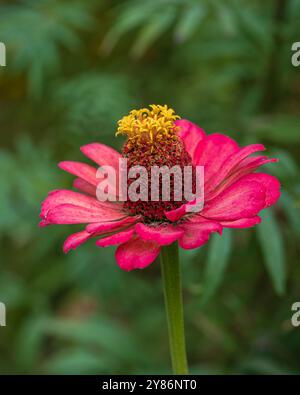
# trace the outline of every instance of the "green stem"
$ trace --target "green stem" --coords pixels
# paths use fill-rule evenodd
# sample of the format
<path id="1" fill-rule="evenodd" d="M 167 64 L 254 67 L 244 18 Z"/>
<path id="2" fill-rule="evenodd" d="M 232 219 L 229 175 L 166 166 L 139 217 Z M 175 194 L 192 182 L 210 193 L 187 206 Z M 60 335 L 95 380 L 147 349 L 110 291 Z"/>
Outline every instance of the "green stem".
<path id="1" fill-rule="evenodd" d="M 188 370 L 186 353 L 184 329 L 182 294 L 178 248 L 177 242 L 172 244 L 172 245 L 163 247 L 161 251 L 161 263 L 164 291 L 166 311 L 167 316 L 169 336 L 172 365 L 174 374 L 188 374 Z"/>

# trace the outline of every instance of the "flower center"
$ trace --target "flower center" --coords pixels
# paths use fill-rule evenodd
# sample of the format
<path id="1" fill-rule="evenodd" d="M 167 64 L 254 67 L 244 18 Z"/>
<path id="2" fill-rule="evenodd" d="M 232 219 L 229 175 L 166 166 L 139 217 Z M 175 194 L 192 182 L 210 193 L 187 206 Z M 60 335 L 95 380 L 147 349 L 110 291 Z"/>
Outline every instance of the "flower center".
<path id="1" fill-rule="evenodd" d="M 142 215 L 145 222 L 164 222 L 168 221 L 164 212 L 180 207 L 185 202 L 184 197 L 184 183 L 183 176 L 185 166 L 192 166 L 192 161 L 177 133 L 176 127 L 174 124 L 175 120 L 179 118 L 174 111 L 166 106 L 155 105 L 151 105 L 149 109 L 145 108 L 131 111 L 130 114 L 122 118 L 118 123 L 118 128 L 117 135 L 122 134 L 127 135 L 127 140 L 123 147 L 123 155 L 127 160 L 128 173 L 133 166 L 143 166 L 147 171 L 148 176 L 147 181 L 147 201 L 139 200 L 133 201 L 129 195 L 124 205 L 124 209 L 131 215 Z M 163 184 L 165 180 L 161 174 L 155 186 L 159 185 L 158 194 L 158 198 L 154 202 L 150 193 L 154 187 L 151 173 L 154 167 L 162 168 L 163 165 L 170 170 L 169 175 L 169 198 L 167 201 L 163 195 Z M 181 183 L 178 187 L 178 179 L 172 171 L 175 167 L 181 170 L 182 178 Z M 128 190 L 130 190 L 130 185 L 137 179 L 133 178 L 128 178 Z M 176 197 L 174 192 L 176 187 L 177 192 L 181 192 L 181 201 Z M 193 170 L 192 185 L 194 190 L 195 183 L 195 175 Z"/>
<path id="2" fill-rule="evenodd" d="M 141 147 L 146 143 L 154 144 L 156 142 L 162 141 L 167 138 L 176 139 L 176 132 L 174 124 L 174 120 L 181 118 L 176 115 L 173 109 L 169 108 L 165 105 L 164 106 L 158 105 L 150 105 L 150 109 L 146 108 L 143 108 L 139 110 L 132 110 L 129 115 L 123 117 L 118 123 L 118 129 L 116 135 L 123 134 L 127 135 L 128 141 L 128 145 L 137 146 Z"/>

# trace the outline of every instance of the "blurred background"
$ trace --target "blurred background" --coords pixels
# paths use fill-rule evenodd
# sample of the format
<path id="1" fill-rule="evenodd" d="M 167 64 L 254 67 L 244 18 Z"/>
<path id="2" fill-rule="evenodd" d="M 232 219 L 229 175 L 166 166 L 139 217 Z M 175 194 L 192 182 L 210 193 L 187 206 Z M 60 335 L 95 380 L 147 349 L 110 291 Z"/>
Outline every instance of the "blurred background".
<path id="1" fill-rule="evenodd" d="M 114 248 L 98 249 L 92 241 L 65 256 L 62 251 L 62 243 L 69 234 L 77 230 L 76 225 L 38 229 L 40 203 L 51 189 L 71 187 L 73 177 L 58 169 L 57 162 L 61 160 L 85 160 L 79 149 L 80 145 L 99 140 L 120 150 L 123 138 L 115 138 L 116 122 L 132 108 L 139 108 L 152 103 L 167 104 L 183 117 L 201 125 L 208 133 L 221 132 L 235 138 L 240 144 L 263 143 L 269 148 L 267 154 L 279 158 L 280 162 L 264 168 L 280 178 L 283 191 L 281 199 L 273 210 L 263 213 L 264 221 L 254 229 L 226 231 L 221 239 L 217 234 L 201 249 L 181 252 L 188 355 L 192 373 L 256 374 L 300 372 L 300 329 L 291 325 L 291 304 L 300 300 L 300 219 L 299 215 L 300 201 L 300 69 L 291 65 L 292 43 L 300 40 L 300 0 L 242 0 L 74 0 L 0 1 L 0 41 L 7 45 L 7 67 L 0 67 L 0 116 L 1 138 L 0 161 L 0 299 L 7 307 L 7 327 L 0 327 L 0 373 L 7 373 L 110 374 L 171 373 L 159 262 L 155 263 L 145 270 L 128 273 L 120 271 L 114 259 Z"/>

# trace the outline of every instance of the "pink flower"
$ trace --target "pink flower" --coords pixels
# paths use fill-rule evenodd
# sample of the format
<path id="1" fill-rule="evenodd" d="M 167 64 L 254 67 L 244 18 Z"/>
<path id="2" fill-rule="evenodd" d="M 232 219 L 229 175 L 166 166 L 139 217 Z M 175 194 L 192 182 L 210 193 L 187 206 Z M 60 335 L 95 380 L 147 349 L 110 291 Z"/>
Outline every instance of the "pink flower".
<path id="1" fill-rule="evenodd" d="M 60 168 L 76 176 L 73 185 L 79 192 L 68 190 L 53 190 L 42 204 L 40 227 L 52 224 L 86 224 L 85 229 L 68 237 L 63 245 L 64 252 L 74 249 L 91 238 L 97 238 L 96 245 L 102 247 L 117 245 L 116 260 L 122 270 L 143 269 L 153 262 L 159 254 L 161 247 L 178 241 L 180 248 L 193 249 L 201 246 L 207 242 L 212 232 L 222 233 L 222 228 L 245 228 L 254 226 L 260 222 L 259 212 L 275 203 L 280 195 L 280 184 L 276 178 L 266 173 L 254 173 L 263 164 L 277 161 L 261 155 L 255 156 L 251 155 L 266 148 L 261 144 L 254 144 L 242 148 L 230 137 L 217 133 L 206 135 L 202 129 L 188 120 L 178 120 L 173 111 L 165 106 L 150 106 L 151 109 L 134 110 L 119 122 L 118 134 L 126 134 L 128 139 L 123 148 L 123 156 L 127 158 L 130 166 L 137 164 L 145 166 L 152 164 L 173 166 L 173 164 L 199 166 L 204 166 L 204 206 L 201 212 L 193 213 L 187 211 L 187 201 L 157 202 L 100 202 L 96 196 L 96 189 L 100 179 L 96 177 L 97 168 L 84 163 L 69 161 L 59 163 Z M 93 143 L 81 147 L 81 151 L 98 166 L 109 165 L 119 172 L 118 162 L 122 155 L 113 149 L 100 143 Z"/>

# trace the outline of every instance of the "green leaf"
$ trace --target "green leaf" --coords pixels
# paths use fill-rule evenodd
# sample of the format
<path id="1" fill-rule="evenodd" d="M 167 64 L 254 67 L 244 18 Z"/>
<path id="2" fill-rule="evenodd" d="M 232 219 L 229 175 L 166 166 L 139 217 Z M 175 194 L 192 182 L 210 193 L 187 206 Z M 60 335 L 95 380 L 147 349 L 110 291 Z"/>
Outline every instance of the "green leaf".
<path id="1" fill-rule="evenodd" d="M 231 35 L 235 33 L 236 27 L 235 19 L 231 8 L 225 3 L 218 1 L 213 1 L 212 3 L 214 6 L 216 12 L 216 16 L 218 19 L 221 27 L 225 34 Z"/>
<path id="2" fill-rule="evenodd" d="M 257 226 L 257 234 L 261 246 L 265 264 L 275 290 L 278 295 L 282 295 L 285 290 L 286 275 L 285 264 L 284 249 L 282 236 L 278 222 L 271 209 L 261 214 L 262 219 L 262 223 Z"/>
<path id="3" fill-rule="evenodd" d="M 151 10 L 147 10 L 148 12 L 146 12 L 145 8 L 140 6 L 133 6 L 131 5 L 126 7 L 116 20 L 116 21 L 105 37 L 102 43 L 101 47 L 103 51 L 107 54 L 109 54 L 121 38 L 130 31 L 138 27 L 143 24 L 145 20 L 149 17 L 149 11 L 151 14 Z"/>
<path id="4" fill-rule="evenodd" d="M 116 124 L 116 119 L 120 118 L 131 109 L 135 104 L 135 100 L 132 93 L 135 84 L 121 74 L 111 73 L 104 73 L 89 71 L 89 72 L 77 75 L 67 81 L 61 81 L 57 87 L 57 90 L 53 96 L 53 101 L 62 115 L 62 123 L 68 132 L 85 139 L 89 136 L 99 136 L 106 133 L 110 135 L 115 128 Z"/>
<path id="5" fill-rule="evenodd" d="M 290 153 L 286 150 L 281 149 L 277 149 L 270 152 L 270 156 L 278 159 L 280 163 L 276 166 L 272 166 L 274 165 L 270 164 L 270 171 L 272 171 L 272 174 L 276 176 L 280 179 L 292 179 L 296 180 L 298 179 L 299 169 L 298 165 L 292 154 Z"/>
<path id="6" fill-rule="evenodd" d="M 201 22 L 207 13 L 207 9 L 201 4 L 196 3 L 188 6 L 183 13 L 175 29 L 175 37 L 176 41 L 183 42 L 185 41 L 193 35 L 199 26 Z"/>
<path id="7" fill-rule="evenodd" d="M 102 319 L 96 319 L 88 321 L 80 321 L 61 319 L 49 319 L 46 329 L 47 334 L 74 342 L 74 343 L 103 349 L 107 352 L 116 355 L 121 359 L 130 357 L 134 360 L 137 356 L 139 348 L 135 341 L 134 337 L 124 328 L 108 320 Z"/>
<path id="8" fill-rule="evenodd" d="M 231 250 L 232 241 L 231 232 L 229 229 L 224 229 L 222 237 L 216 234 L 212 236 L 212 239 L 209 244 L 209 248 L 207 260 L 204 275 L 204 291 L 202 297 L 202 304 L 207 303 L 211 297 L 215 294 L 222 280 L 226 267 L 229 262 L 229 258 Z"/>
<path id="9" fill-rule="evenodd" d="M 11 51 L 10 62 L 11 70 L 19 74 L 23 72 L 27 73 L 29 90 L 33 97 L 40 97 L 42 93 L 42 89 L 47 76 L 57 74 L 61 65 L 61 50 L 64 48 L 73 52 L 79 48 L 81 43 L 79 36 L 79 31 L 86 31 L 91 29 L 95 22 L 93 15 L 93 6 L 86 4 L 81 4 L 78 2 L 62 2 L 55 0 L 32 1 L 28 0 L 19 4 L 9 5 L 1 8 L 0 17 L 0 33 L 1 39 Z"/>
<path id="10" fill-rule="evenodd" d="M 47 321 L 47 317 L 40 314 L 38 315 L 34 314 L 27 319 L 25 319 L 18 333 L 18 337 L 15 341 L 15 355 L 22 367 L 26 372 L 30 372 L 31 370 L 36 364 L 39 359 L 39 355 L 44 337 L 45 325 Z"/>
<path id="11" fill-rule="evenodd" d="M 290 224 L 290 226 L 294 233 L 300 237 L 300 220 L 299 222 L 300 215 L 300 211 L 299 207 L 296 206 L 296 203 L 288 192 L 282 192 L 280 200 L 280 202 L 287 218 Z"/>
<path id="12" fill-rule="evenodd" d="M 272 141 L 286 144 L 289 143 L 300 143 L 299 123 L 300 119 L 299 116 L 278 114 L 275 116 L 267 116 L 256 118 L 250 125 L 251 129 L 257 134 L 262 137 L 270 139 Z"/>
<path id="13" fill-rule="evenodd" d="M 60 352 L 47 362 L 46 366 L 46 370 L 51 373 L 58 374 L 91 374 L 91 372 L 94 374 L 105 372 L 107 372 L 109 365 L 103 356 L 96 353 L 92 351 L 88 351 L 82 348 L 77 348 L 74 350 L 68 350 Z"/>
<path id="14" fill-rule="evenodd" d="M 159 14 L 152 19 L 142 30 L 139 35 L 135 43 L 132 48 L 132 55 L 136 58 L 141 57 L 155 40 L 163 33 L 167 30 L 173 21 L 176 15 L 173 9 L 170 9 L 168 12 Z"/>

